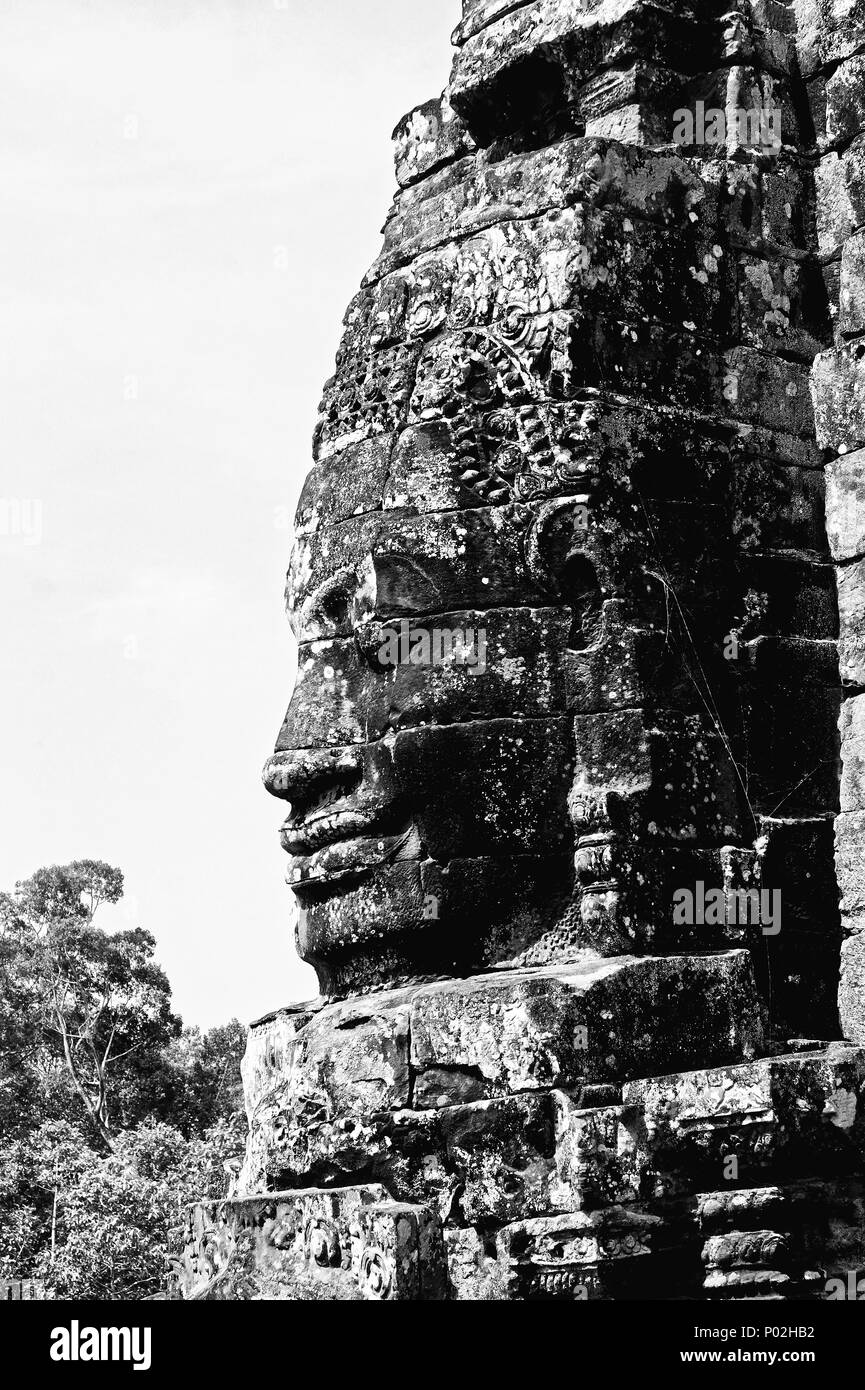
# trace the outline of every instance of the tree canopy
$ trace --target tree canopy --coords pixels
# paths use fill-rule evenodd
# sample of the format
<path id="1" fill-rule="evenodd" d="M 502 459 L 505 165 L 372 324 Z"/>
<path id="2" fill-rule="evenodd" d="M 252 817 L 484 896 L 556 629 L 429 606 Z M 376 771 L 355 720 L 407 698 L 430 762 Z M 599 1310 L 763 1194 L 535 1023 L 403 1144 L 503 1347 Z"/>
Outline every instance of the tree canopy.
<path id="1" fill-rule="evenodd" d="M 207 1031 L 184 1027 L 172 1008 L 170 983 L 157 961 L 155 937 L 141 927 L 108 932 L 95 920 L 101 906 L 118 902 L 123 895 L 123 873 L 105 862 L 86 860 L 44 868 L 0 896 L 0 1276 L 40 1279 L 56 1297 L 133 1298 L 159 1290 L 171 1229 L 182 1223 L 182 1204 L 200 1195 L 222 1195 L 226 1160 L 242 1148 L 243 1121 L 240 1067 L 246 1032 L 236 1020 Z"/>

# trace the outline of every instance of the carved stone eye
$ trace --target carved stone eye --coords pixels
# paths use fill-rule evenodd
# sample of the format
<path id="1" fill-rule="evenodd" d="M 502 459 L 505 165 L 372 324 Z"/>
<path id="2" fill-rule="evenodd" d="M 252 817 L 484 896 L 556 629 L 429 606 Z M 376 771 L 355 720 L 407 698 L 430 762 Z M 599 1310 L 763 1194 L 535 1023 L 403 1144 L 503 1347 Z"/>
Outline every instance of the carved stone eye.
<path id="1" fill-rule="evenodd" d="M 367 1247 L 361 1257 L 359 1273 L 359 1284 L 364 1297 L 375 1300 L 386 1300 L 392 1289 L 392 1272 L 390 1263 L 381 1251 L 372 1247 Z"/>

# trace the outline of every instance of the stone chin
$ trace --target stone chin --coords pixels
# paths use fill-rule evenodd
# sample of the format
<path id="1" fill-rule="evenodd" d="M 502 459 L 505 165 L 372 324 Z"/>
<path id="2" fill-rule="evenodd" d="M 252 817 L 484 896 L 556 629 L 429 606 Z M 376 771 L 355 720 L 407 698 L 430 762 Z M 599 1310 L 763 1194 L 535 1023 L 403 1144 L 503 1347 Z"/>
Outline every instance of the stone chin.
<path id="1" fill-rule="evenodd" d="M 300 957 L 316 968 L 323 991 L 331 995 L 352 994 L 442 976 L 459 976 L 502 963 L 539 963 L 547 958 L 542 944 L 546 929 L 567 923 L 573 878 L 573 854 L 558 857 L 472 858 L 441 865 L 431 860 L 397 860 L 324 884 L 292 885 L 301 909 L 296 938 Z"/>
<path id="2" fill-rule="evenodd" d="M 460 973 L 522 957 L 569 912 L 574 876 L 574 839 L 567 806 L 573 771 L 567 731 L 561 719 L 531 723 L 502 719 L 478 723 L 404 728 L 362 749 L 316 750 L 314 768 L 319 778 L 302 788 L 303 771 L 310 772 L 310 754 L 279 750 L 265 767 L 265 782 L 276 795 L 297 794 L 280 836 L 290 859 L 287 878 L 301 909 L 296 941 L 302 958 L 316 967 L 324 992 L 341 994 L 449 973 Z"/>

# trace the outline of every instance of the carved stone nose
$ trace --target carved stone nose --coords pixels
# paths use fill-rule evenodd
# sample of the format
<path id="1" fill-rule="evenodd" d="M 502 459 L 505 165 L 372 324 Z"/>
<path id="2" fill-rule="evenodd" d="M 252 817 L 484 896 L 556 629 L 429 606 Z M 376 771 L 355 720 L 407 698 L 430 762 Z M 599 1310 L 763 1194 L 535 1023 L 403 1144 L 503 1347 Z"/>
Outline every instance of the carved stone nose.
<path id="1" fill-rule="evenodd" d="M 360 773 L 360 755 L 358 749 L 340 750 L 309 750 L 283 751 L 273 754 L 265 763 L 262 776 L 265 787 L 270 794 L 279 799 L 295 802 L 314 793 L 359 777 Z"/>

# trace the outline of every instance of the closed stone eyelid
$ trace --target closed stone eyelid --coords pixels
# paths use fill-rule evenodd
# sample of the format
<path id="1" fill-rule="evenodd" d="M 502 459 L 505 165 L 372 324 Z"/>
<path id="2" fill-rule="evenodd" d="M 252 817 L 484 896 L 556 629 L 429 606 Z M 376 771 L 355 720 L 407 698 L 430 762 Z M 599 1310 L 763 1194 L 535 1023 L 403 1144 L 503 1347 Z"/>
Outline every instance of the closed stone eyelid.
<path id="1" fill-rule="evenodd" d="M 357 583 L 353 569 L 347 568 L 339 571 L 318 586 L 302 603 L 299 608 L 289 609 L 289 616 L 294 635 L 298 641 L 318 639 L 333 635 L 346 625 L 352 592 Z"/>

